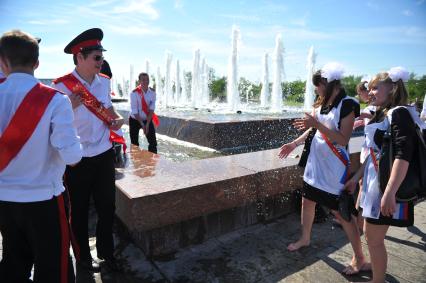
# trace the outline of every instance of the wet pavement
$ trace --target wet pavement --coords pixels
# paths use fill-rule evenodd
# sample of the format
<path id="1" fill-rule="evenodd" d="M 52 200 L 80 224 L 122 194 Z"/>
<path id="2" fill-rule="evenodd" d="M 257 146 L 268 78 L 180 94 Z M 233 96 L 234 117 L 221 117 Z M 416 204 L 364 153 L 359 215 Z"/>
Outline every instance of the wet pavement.
<path id="1" fill-rule="evenodd" d="M 112 274 L 105 271 L 94 275 L 92 280 L 85 280 L 77 282 L 231 282 L 333 282 L 367 281 L 372 273 L 365 272 L 358 276 L 343 276 L 340 272 L 351 259 L 351 248 L 341 228 L 333 226 L 331 218 L 320 224 L 314 224 L 313 228 L 311 246 L 290 254 L 285 247 L 299 236 L 299 217 L 295 213 L 267 224 L 259 224 L 212 239 L 202 244 L 184 249 L 166 259 L 148 260 L 141 250 L 123 237 L 117 237 L 117 254 L 125 270 L 124 274 Z M 388 274 L 386 278 L 388 282 L 426 282 L 426 200 L 415 206 L 415 225 L 408 229 L 391 227 L 386 238 L 386 245 L 389 253 Z M 364 252 L 369 253 L 363 236 Z"/>
<path id="2" fill-rule="evenodd" d="M 331 218 L 324 222 L 313 226 L 311 246 L 292 253 L 286 251 L 286 245 L 298 238 L 299 224 L 299 215 L 293 214 L 266 224 L 259 224 L 214 238 L 200 245 L 190 247 L 162 259 L 150 260 L 124 235 L 115 235 L 117 256 L 125 272 L 120 273 L 111 273 L 102 266 L 100 273 L 90 274 L 77 270 L 78 282 L 129 282 L 284 282 L 334 282 L 367 281 L 372 274 L 364 272 L 359 276 L 343 276 L 340 272 L 351 259 L 351 249 L 342 230 L 333 226 Z M 426 200 L 415 206 L 415 226 L 408 228 L 391 227 L 386 238 L 386 245 L 389 255 L 387 282 L 426 282 Z M 90 239 L 93 257 L 96 258 L 95 239 Z M 95 213 L 91 211 L 91 234 L 94 230 Z M 364 236 L 362 237 L 365 253 L 367 253 Z"/>

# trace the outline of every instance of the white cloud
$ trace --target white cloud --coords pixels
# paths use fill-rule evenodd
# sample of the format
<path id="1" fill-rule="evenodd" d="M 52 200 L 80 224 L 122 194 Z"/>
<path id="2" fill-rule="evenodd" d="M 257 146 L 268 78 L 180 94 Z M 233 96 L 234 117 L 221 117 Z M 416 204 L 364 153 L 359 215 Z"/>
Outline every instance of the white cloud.
<path id="1" fill-rule="evenodd" d="M 35 25 L 61 25 L 69 23 L 69 21 L 64 19 L 48 19 L 46 20 L 33 20 L 27 21 L 28 24 Z"/>
<path id="2" fill-rule="evenodd" d="M 283 4 L 278 4 L 270 2 L 271 3 L 266 4 L 263 8 L 274 12 L 276 13 L 280 12 L 279 13 L 288 11 L 288 6 L 287 6 Z"/>
<path id="3" fill-rule="evenodd" d="M 308 19 L 310 16 L 310 12 L 306 12 L 304 16 L 296 19 L 291 20 L 290 23 L 296 26 L 305 27 L 307 26 Z"/>
<path id="4" fill-rule="evenodd" d="M 43 41 L 40 46 L 40 54 L 47 55 L 54 55 L 61 54 L 63 53 L 64 45 L 65 44 L 49 45 L 45 45 L 44 46 Z"/>
<path id="5" fill-rule="evenodd" d="M 127 1 L 122 5 L 117 6 L 113 7 L 112 12 L 114 14 L 118 14 L 137 13 L 145 15 L 154 20 L 158 18 L 159 14 L 157 10 L 153 7 L 153 4 L 157 1 L 155 0 L 130 0 L 132 1 Z"/>
<path id="6" fill-rule="evenodd" d="M 405 10 L 401 13 L 405 16 L 409 16 L 408 17 L 413 15 L 413 12 L 410 10 Z"/>
<path id="7" fill-rule="evenodd" d="M 174 5 L 175 9 L 180 10 L 182 10 L 184 5 L 183 4 L 183 0 L 175 0 L 175 1 Z"/>
<path id="8" fill-rule="evenodd" d="M 152 35 L 157 34 L 157 32 L 154 28 L 146 26 L 145 27 L 139 26 L 124 26 L 112 25 L 108 25 L 108 30 L 122 35 Z"/>
<path id="9" fill-rule="evenodd" d="M 98 7 L 105 6 L 111 4 L 115 2 L 117 2 L 117 0 L 100 0 L 98 1 L 93 1 L 89 4 L 87 5 L 90 7 Z"/>
<path id="10" fill-rule="evenodd" d="M 221 14 L 223 15 L 219 15 L 219 16 L 230 19 L 235 21 L 240 20 L 238 21 L 258 22 L 261 20 L 258 16 L 252 15 L 233 14 L 232 14 Z"/>

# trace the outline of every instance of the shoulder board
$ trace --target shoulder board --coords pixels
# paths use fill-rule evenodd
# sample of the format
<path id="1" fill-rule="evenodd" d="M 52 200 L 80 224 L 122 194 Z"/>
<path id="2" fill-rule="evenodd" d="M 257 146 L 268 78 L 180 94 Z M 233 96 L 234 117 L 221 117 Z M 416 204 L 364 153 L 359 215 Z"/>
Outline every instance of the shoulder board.
<path id="1" fill-rule="evenodd" d="M 54 80 L 53 81 L 54 84 L 57 84 L 62 82 L 68 79 L 72 74 L 70 72 L 69 74 L 65 75 Z"/>
<path id="2" fill-rule="evenodd" d="M 98 75 L 105 78 L 110 79 L 110 77 L 102 73 L 98 73 Z"/>

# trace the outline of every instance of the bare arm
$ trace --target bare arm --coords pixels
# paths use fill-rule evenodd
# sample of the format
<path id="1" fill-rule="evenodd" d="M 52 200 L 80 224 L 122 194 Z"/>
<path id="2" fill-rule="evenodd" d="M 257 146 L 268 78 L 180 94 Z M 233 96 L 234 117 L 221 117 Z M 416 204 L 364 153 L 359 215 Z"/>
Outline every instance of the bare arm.
<path id="1" fill-rule="evenodd" d="M 308 130 L 307 130 L 300 136 L 291 142 L 283 145 L 284 146 L 281 146 L 279 154 L 279 158 L 285 158 L 298 146 L 304 143 L 311 129 L 310 127 Z"/>
<path id="2" fill-rule="evenodd" d="M 365 162 L 361 164 L 361 165 L 353 176 L 346 182 L 344 186 L 344 190 L 346 190 L 350 193 L 352 194 L 355 191 L 356 185 L 363 176 L 365 167 L 367 162 Z"/>

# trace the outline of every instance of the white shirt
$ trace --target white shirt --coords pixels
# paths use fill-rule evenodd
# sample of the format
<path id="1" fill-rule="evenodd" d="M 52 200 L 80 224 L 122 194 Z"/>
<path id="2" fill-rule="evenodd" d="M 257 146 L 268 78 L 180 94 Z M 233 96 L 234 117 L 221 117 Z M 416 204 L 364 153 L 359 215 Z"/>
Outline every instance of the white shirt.
<path id="1" fill-rule="evenodd" d="M 2 71 L 0 69 L 0 79 L 5 78 L 6 78 L 6 77 Z"/>
<path id="2" fill-rule="evenodd" d="M 426 120 L 426 94 L 423 102 L 423 108 L 421 112 L 420 117 L 422 120 Z"/>
<path id="3" fill-rule="evenodd" d="M 58 93 L 53 97 L 30 138 L 15 157 L 0 174 L 0 200 L 15 202 L 31 202 L 47 200 L 59 195 L 64 191 L 62 179 L 66 164 L 75 164 L 82 158 L 82 152 L 78 137 L 73 126 L 73 114 L 70 101 L 65 95 Z M 39 81 L 31 75 L 22 73 L 12 73 L 4 83 L 0 84 L 0 136 L 4 132 L 19 106 L 26 95 Z"/>
<path id="4" fill-rule="evenodd" d="M 110 149 L 112 145 L 109 139 L 110 131 L 106 124 L 96 116 L 85 106 L 82 104 L 74 109 L 74 117 L 75 115 L 74 125 L 80 138 L 83 149 L 83 157 L 92 157 L 100 154 Z M 108 78 L 102 76 L 96 75 L 91 85 L 82 79 L 75 70 L 71 73 L 83 84 L 85 88 L 101 102 L 105 108 L 110 108 L 112 105 L 110 94 L 111 93 L 110 82 Z M 72 92 L 62 83 L 54 84 L 54 87 L 68 95 Z"/>
<path id="5" fill-rule="evenodd" d="M 142 111 L 142 108 L 141 97 L 137 91 L 133 91 L 130 96 L 131 110 L 130 116 L 136 119 L 136 115 L 138 114 L 142 119 L 146 121 L 147 117 L 146 113 Z M 145 100 L 148 106 L 148 110 L 155 111 L 156 94 L 154 91 L 149 88 L 148 88 L 147 92 L 144 95 Z"/>

